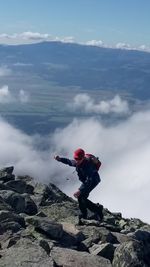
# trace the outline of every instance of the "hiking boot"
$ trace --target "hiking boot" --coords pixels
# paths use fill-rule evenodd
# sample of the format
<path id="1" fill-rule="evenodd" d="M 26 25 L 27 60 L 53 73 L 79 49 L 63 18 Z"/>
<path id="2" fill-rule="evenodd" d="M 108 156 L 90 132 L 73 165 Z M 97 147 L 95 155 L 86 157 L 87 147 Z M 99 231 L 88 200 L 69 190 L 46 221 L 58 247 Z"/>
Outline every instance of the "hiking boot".
<path id="1" fill-rule="evenodd" d="M 79 220 L 75 225 L 76 226 L 81 226 L 85 224 L 81 221 L 83 220 Z"/>
<path id="2" fill-rule="evenodd" d="M 87 215 L 80 214 L 78 217 L 79 221 L 82 219 L 87 219 Z"/>
<path id="3" fill-rule="evenodd" d="M 87 216 L 86 216 L 82 214 L 81 213 L 78 217 L 78 221 L 76 225 L 78 226 L 79 225 L 84 225 L 82 221 L 82 219 L 87 219 Z"/>

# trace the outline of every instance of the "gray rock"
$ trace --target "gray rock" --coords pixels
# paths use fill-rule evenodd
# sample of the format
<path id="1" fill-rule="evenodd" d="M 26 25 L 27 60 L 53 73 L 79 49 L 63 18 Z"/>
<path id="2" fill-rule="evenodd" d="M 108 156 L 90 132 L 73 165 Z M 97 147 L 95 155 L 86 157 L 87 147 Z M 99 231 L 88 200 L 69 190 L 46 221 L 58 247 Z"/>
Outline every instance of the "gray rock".
<path id="1" fill-rule="evenodd" d="M 21 230 L 22 228 L 22 226 L 17 222 L 11 221 L 13 222 L 4 222 L 0 223 L 0 234 L 1 234 L 7 231 L 11 231 L 11 232 L 15 233 Z"/>
<path id="2" fill-rule="evenodd" d="M 41 211 L 37 213 L 36 216 L 43 217 L 47 217 L 45 213 Z"/>
<path id="3" fill-rule="evenodd" d="M 7 190 L 11 189 L 7 186 L 6 185 L 4 182 L 3 184 L 1 180 L 0 183 L 0 190 Z"/>
<path id="4" fill-rule="evenodd" d="M 61 224 L 57 223 L 46 218 L 42 218 L 37 216 L 33 216 L 31 217 L 27 217 L 25 218 L 26 222 L 33 225 L 37 231 L 39 231 L 44 234 L 48 236 L 53 239 L 60 239 L 62 237 L 63 233 L 63 228 Z"/>
<path id="5" fill-rule="evenodd" d="M 106 215 L 104 219 L 107 224 L 115 225 L 116 221 L 115 217 L 112 215 L 107 215 L 107 217 Z"/>
<path id="6" fill-rule="evenodd" d="M 63 230 L 64 232 L 61 239 L 61 243 L 64 243 L 65 244 L 70 248 L 77 245 L 83 240 L 85 239 L 85 238 L 81 231 L 77 230 L 75 226 L 76 225 L 74 225 L 70 223 L 62 223 Z"/>
<path id="7" fill-rule="evenodd" d="M 0 195 L 0 210 L 4 210 L 13 211 L 12 207 L 4 201 L 2 197 Z"/>
<path id="8" fill-rule="evenodd" d="M 101 256 L 105 258 L 110 260 L 112 262 L 114 254 L 115 248 L 113 245 L 114 244 L 107 243 L 103 243 L 105 244 L 99 244 L 99 245 L 97 244 L 93 245 L 89 250 L 91 254 Z"/>
<path id="9" fill-rule="evenodd" d="M 0 195 L 7 204 L 8 204 L 18 213 L 24 212 L 25 208 L 25 200 L 23 196 L 10 190 L 1 190 L 0 193 Z"/>
<path id="10" fill-rule="evenodd" d="M 149 232 L 142 230 L 136 230 L 134 234 L 130 235 L 134 238 L 139 241 L 140 241 L 140 242 L 143 246 L 144 259 L 150 264 L 150 232 Z"/>
<path id="11" fill-rule="evenodd" d="M 142 230 L 136 230 L 132 236 L 134 237 L 132 238 L 135 238 L 139 241 L 143 242 L 145 245 L 145 243 L 149 243 L 150 245 L 150 232 L 149 232 Z"/>
<path id="12" fill-rule="evenodd" d="M 1 211 L 0 212 L 0 234 L 2 234 L 6 232 L 6 231 L 10 231 L 14 233 L 19 231 L 20 230 L 25 227 L 25 223 L 24 218 L 23 218 L 20 216 L 15 214 L 15 213 L 8 211 L 3 210 Z"/>
<path id="13" fill-rule="evenodd" d="M 49 190 L 49 196 L 47 200 L 50 203 L 57 203 L 55 202 L 59 203 L 66 202 L 66 201 L 74 203 L 75 202 L 72 198 L 68 196 L 64 193 L 55 185 L 51 183 L 50 182 L 48 186 Z"/>
<path id="14" fill-rule="evenodd" d="M 131 232 L 135 232 L 137 229 L 141 228 L 144 224 L 140 219 L 132 218 L 129 220 L 130 219 L 126 219 L 126 224 L 121 228 L 123 228 L 121 232 L 125 234 L 127 234 Z"/>
<path id="15" fill-rule="evenodd" d="M 140 226 L 140 230 L 141 230 L 145 231 L 150 232 L 150 225 L 148 224 L 143 225 L 141 228 Z"/>
<path id="16" fill-rule="evenodd" d="M 90 237 L 86 239 L 81 242 L 79 246 L 79 250 L 82 251 L 89 251 L 90 246 L 91 247 L 96 243 L 98 243 L 99 239 L 100 238 L 96 239 L 95 237 L 95 239 Z"/>
<path id="17" fill-rule="evenodd" d="M 114 255 L 113 263 L 113 267 L 134 267 L 149 267 L 150 265 L 147 265 L 145 261 L 144 260 L 144 256 L 143 247 L 141 243 L 135 240 L 134 241 L 130 241 L 122 243 L 118 248 L 116 248 Z"/>
<path id="18" fill-rule="evenodd" d="M 101 222 L 96 220 L 91 219 L 91 220 L 86 219 L 82 219 L 82 224 L 88 226 L 100 226 L 101 224 Z"/>
<path id="19" fill-rule="evenodd" d="M 15 245 L 20 238 L 19 236 L 15 236 L 11 237 L 8 241 L 7 248 L 11 247 L 11 246 Z"/>
<path id="20" fill-rule="evenodd" d="M 13 170 L 14 170 L 14 166 L 9 166 L 11 167 L 5 167 L 0 170 L 0 173 L 3 173 L 4 172 L 8 174 L 12 174 Z"/>
<path id="21" fill-rule="evenodd" d="M 106 267 L 110 267 L 112 266 L 109 260 L 106 259 L 100 256 L 98 256 L 92 255 L 86 252 L 81 252 L 74 250 L 69 249 L 65 248 L 55 247 L 51 249 L 51 256 L 57 266 L 66 267 L 93 267 L 101 267 L 99 266 Z"/>
<path id="22" fill-rule="evenodd" d="M 47 241 L 45 239 L 41 239 L 39 242 L 39 245 L 45 250 L 48 255 L 49 255 L 51 250 L 49 245 Z"/>
<path id="23" fill-rule="evenodd" d="M 38 211 L 38 209 L 35 203 L 32 199 L 28 194 L 23 194 L 23 196 L 25 200 L 25 207 L 24 211 L 21 212 L 24 212 L 29 215 L 35 215 Z"/>
<path id="24" fill-rule="evenodd" d="M 3 210 L 1 211 L 0 212 L 0 223 L 15 222 L 19 223 L 22 227 L 25 227 L 25 222 L 24 218 L 19 215 L 14 213 L 10 211 L 7 211 Z"/>
<path id="25" fill-rule="evenodd" d="M 25 181 L 21 180 L 13 180 L 15 181 L 10 181 L 4 184 L 9 188 L 9 189 L 19 193 L 22 194 L 24 193 L 33 194 L 34 188 L 32 185 L 26 183 Z"/>
<path id="26" fill-rule="evenodd" d="M 121 219 L 119 222 L 119 227 L 120 225 L 121 229 L 125 229 L 123 228 L 127 225 L 127 221 L 125 219 Z"/>
<path id="27" fill-rule="evenodd" d="M 15 179 L 15 175 L 12 174 L 12 173 L 14 169 L 14 167 L 12 166 L 8 167 L 6 167 L 0 170 L 0 180 L 4 182 L 11 181 L 9 180 L 14 180 Z"/>
<path id="28" fill-rule="evenodd" d="M 41 204 L 41 206 L 50 204 L 55 203 L 62 203 L 64 201 L 69 201 L 74 202 L 73 199 L 72 199 L 65 194 L 60 190 L 53 184 L 46 185 L 39 183 L 37 183 L 34 188 L 34 197 L 39 203 L 39 207 Z"/>
<path id="29" fill-rule="evenodd" d="M 126 242 L 132 240 L 134 239 L 132 238 L 134 237 L 130 236 L 120 233 L 116 232 L 112 232 L 112 235 L 115 236 L 119 244 L 120 243 Z"/>
<path id="30" fill-rule="evenodd" d="M 99 240 L 100 241 L 101 234 L 100 233 L 100 228 L 95 226 L 77 226 L 78 229 L 82 232 L 85 237 L 85 239 L 97 240 L 97 244 Z"/>
<path id="31" fill-rule="evenodd" d="M 50 193 L 50 191 L 47 185 L 42 184 L 40 183 L 36 183 L 35 187 L 34 188 L 34 194 L 33 198 L 35 202 L 37 200 L 37 202 L 36 203 L 39 205 L 37 206 L 44 205 L 46 200 L 48 197 Z"/>
<path id="32" fill-rule="evenodd" d="M 53 261 L 42 247 L 28 239 L 24 238 L 24 239 L 19 240 L 15 245 L 9 248 L 5 251 L 1 253 L 0 266 L 3 267 L 21 267 L 19 266 L 28 267 L 53 267 L 55 266 Z"/>
<path id="33" fill-rule="evenodd" d="M 33 200 L 32 200 L 28 194 L 22 194 L 16 193 L 10 190 L 1 190 L 0 193 L 0 195 L 6 203 L 10 205 L 17 213 L 27 213 L 29 215 L 34 215 L 38 212 L 37 207 Z"/>
<path id="34" fill-rule="evenodd" d="M 61 222 L 76 223 L 77 223 L 78 219 L 79 210 L 78 206 L 79 205 L 75 202 L 65 201 L 67 202 L 58 203 L 54 203 L 47 206 L 44 206 L 40 207 L 40 210 L 44 212 L 51 220 L 55 220 Z"/>
<path id="35" fill-rule="evenodd" d="M 116 237 L 112 235 L 112 233 L 110 231 L 103 227 L 85 226 L 87 227 L 79 227 L 79 228 L 85 236 L 87 238 L 91 237 L 92 239 L 94 235 L 94 240 L 95 238 L 103 243 L 107 243 L 107 242 L 115 244 L 115 243 L 117 244 L 118 242 Z"/>

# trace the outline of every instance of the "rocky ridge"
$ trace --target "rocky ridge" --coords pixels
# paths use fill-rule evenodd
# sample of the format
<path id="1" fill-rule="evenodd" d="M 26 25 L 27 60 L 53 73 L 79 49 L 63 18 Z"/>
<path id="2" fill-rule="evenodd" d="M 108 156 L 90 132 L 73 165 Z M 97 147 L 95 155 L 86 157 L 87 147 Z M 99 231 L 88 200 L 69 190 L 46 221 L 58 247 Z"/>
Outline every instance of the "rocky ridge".
<path id="1" fill-rule="evenodd" d="M 26 176 L 20 176 L 16 177 L 13 173 L 13 166 L 0 170 L 0 267 L 18 267 L 22 266 L 27 267 L 33 266 L 34 267 L 94 267 L 150 267 L 150 225 L 145 223 L 138 219 L 134 218 L 128 219 L 122 217 L 121 213 L 113 213 L 104 208 L 104 219 L 101 223 L 94 220 L 85 220 L 83 225 L 77 225 L 78 211 L 79 213 L 77 202 L 63 193 L 53 184 L 46 185 L 36 182 L 32 177 Z"/>

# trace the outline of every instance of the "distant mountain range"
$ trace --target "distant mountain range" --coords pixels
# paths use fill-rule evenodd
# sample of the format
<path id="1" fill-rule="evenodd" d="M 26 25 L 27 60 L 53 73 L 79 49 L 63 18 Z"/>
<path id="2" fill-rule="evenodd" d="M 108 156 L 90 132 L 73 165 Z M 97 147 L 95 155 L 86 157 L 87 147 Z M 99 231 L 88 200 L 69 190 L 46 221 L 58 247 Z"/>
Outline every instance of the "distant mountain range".
<path id="1" fill-rule="evenodd" d="M 37 75 L 46 81 L 53 82 L 60 86 L 77 86 L 85 90 L 90 90 L 92 89 L 118 92 L 119 91 L 125 91 L 130 93 L 135 97 L 141 99 L 146 99 L 150 97 L 150 92 L 149 88 L 150 82 L 150 53 L 131 50 L 129 50 L 104 48 L 75 44 L 56 42 L 42 42 L 42 43 L 23 45 L 10 46 L 2 45 L 0 47 L 0 64 L 16 69 L 18 67 L 20 71 L 25 72 L 25 64 L 27 64 L 26 71 L 29 75 L 33 73 Z"/>
<path id="2" fill-rule="evenodd" d="M 79 113 L 81 112 L 71 113 L 66 107 L 68 102 L 73 101 L 74 96 L 80 93 L 88 93 L 94 100 L 99 101 L 106 99 L 112 99 L 114 95 L 118 94 L 129 102 L 132 107 L 132 111 L 137 110 L 146 106 L 144 103 L 150 98 L 150 53 L 130 50 L 103 48 L 91 46 L 58 42 L 40 42 L 42 43 L 23 45 L 0 45 L 0 93 L 2 93 L 2 98 L 0 98 L 0 114 L 4 117 L 11 123 L 28 133 L 47 133 L 51 132 L 58 127 L 63 127 L 72 121 L 73 117 L 85 117 L 88 115 Z M 22 89 L 22 98 L 25 93 L 29 94 L 29 102 L 19 102 L 18 97 Z M 14 101 L 3 101 L 4 95 L 10 93 Z M 106 119 L 110 121 L 117 118 L 113 118 L 111 113 Z M 106 118 L 103 114 L 102 119 L 105 120 Z"/>

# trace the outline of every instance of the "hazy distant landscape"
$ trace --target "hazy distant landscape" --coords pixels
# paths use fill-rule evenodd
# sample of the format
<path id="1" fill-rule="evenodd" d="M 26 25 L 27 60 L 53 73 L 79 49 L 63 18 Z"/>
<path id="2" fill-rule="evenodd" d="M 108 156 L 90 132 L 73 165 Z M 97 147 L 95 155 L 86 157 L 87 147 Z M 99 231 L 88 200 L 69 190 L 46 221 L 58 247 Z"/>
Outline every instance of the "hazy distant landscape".
<path id="1" fill-rule="evenodd" d="M 7 86 L 8 92 L 14 98 L 9 101 L 0 100 L 0 114 L 11 123 L 29 134 L 36 133 L 46 134 L 57 128 L 68 124 L 75 117 L 85 118 L 89 115 L 79 110 L 72 110 L 68 108 L 68 103 L 72 103 L 73 99 L 77 94 L 86 93 L 96 101 L 107 100 L 112 98 L 117 94 L 129 103 L 132 111 L 144 108 L 148 103 L 150 96 L 149 83 L 150 85 L 150 54 L 145 52 L 116 49 L 101 48 L 91 46 L 72 44 L 67 44 L 59 42 L 45 42 L 36 44 L 11 46 L 3 45 L 0 46 L 0 90 Z M 108 122 L 113 120 L 121 119 L 121 117 L 115 114 L 99 116 L 103 120 Z M 20 102 L 18 96 L 22 90 L 22 99 Z"/>

